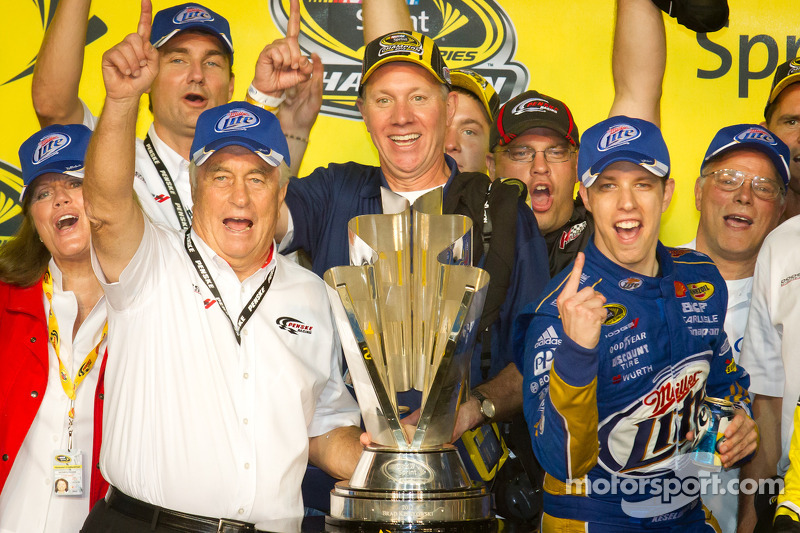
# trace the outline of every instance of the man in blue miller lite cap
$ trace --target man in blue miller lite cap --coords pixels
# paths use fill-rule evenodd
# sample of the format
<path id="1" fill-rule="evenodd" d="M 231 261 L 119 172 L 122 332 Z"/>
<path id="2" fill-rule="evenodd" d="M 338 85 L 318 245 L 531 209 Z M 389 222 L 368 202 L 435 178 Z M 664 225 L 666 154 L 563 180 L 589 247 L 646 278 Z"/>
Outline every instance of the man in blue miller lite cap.
<path id="1" fill-rule="evenodd" d="M 92 226 L 92 245 L 97 260 L 94 267 L 107 298 L 109 312 L 108 347 L 116 356 L 106 367 L 103 447 L 98 465 L 111 486 L 107 498 L 94 506 L 81 531 L 89 533 L 108 531 L 142 532 L 156 530 L 247 532 L 299 530 L 303 514 L 301 480 L 309 462 L 336 479 L 350 478 L 361 452 L 358 406 L 344 385 L 340 363 L 341 349 L 323 280 L 277 253 L 274 243 L 275 228 L 287 189 L 281 168 L 289 159 L 288 145 L 274 114 L 248 102 L 234 102 L 206 110 L 198 116 L 187 165 L 195 211 L 191 226 L 180 232 L 149 220 L 133 195 L 136 111 L 140 99 L 158 73 L 159 53 L 149 49 L 139 77 L 119 69 L 105 72 L 106 104 L 86 156 L 84 199 Z M 286 327 L 287 322 L 302 326 L 302 336 Z M 210 457 L 219 468 L 203 468 Z M 116 156 L 110 167 L 107 154 Z"/>
<path id="2" fill-rule="evenodd" d="M 728 399 L 739 407 L 719 449 L 721 462 L 727 468 L 747 459 L 757 448 L 757 431 L 749 414 L 748 377 L 746 371 L 731 364 L 731 348 L 723 328 L 727 295 L 724 280 L 707 256 L 688 250 L 666 248 L 658 239 L 661 213 L 667 209 L 674 189 L 667 147 L 657 126 L 644 120 L 615 115 L 585 131 L 578 159 L 581 198 L 595 220 L 595 236 L 571 266 L 554 277 L 542 295 L 520 314 L 515 325 L 515 356 L 524 362 L 524 409 L 535 453 L 546 472 L 542 531 L 595 531 L 720 532 L 716 521 L 705 509 L 696 490 L 684 484 L 685 478 L 696 476 L 696 468 L 688 459 L 696 426 L 694 417 L 705 395 Z M 661 489 L 675 486 L 676 492 L 668 495 Z"/>
<path id="3" fill-rule="evenodd" d="M 149 40 L 154 47 L 159 48 L 179 32 L 192 30 L 209 33 L 221 40 L 230 56 L 230 63 L 233 64 L 233 46 L 229 24 L 226 19 L 213 11 L 199 4 L 193 3 L 187 3 L 160 10 L 153 19 L 152 32 Z"/>

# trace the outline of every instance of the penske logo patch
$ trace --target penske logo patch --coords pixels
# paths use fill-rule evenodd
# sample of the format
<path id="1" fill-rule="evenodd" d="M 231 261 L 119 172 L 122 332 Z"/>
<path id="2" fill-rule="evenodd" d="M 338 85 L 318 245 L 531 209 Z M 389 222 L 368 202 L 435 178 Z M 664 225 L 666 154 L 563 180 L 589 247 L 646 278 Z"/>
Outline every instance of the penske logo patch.
<path id="1" fill-rule="evenodd" d="M 280 329 L 284 330 L 294 335 L 301 334 L 311 334 L 314 326 L 307 325 L 301 321 L 291 317 L 281 317 L 276 320 L 276 323 Z"/>

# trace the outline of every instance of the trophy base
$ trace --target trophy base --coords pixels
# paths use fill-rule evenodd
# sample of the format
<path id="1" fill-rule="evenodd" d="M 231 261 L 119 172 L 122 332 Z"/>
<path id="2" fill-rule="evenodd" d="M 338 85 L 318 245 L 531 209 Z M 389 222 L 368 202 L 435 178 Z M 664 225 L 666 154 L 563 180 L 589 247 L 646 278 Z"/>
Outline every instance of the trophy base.
<path id="1" fill-rule="evenodd" d="M 495 523 L 491 509 L 491 495 L 483 484 L 475 484 L 470 481 L 460 457 L 454 447 L 410 452 L 370 448 L 365 450 L 350 481 L 337 483 L 331 494 L 331 505 L 330 516 L 326 521 L 329 525 L 346 525 L 360 522 L 392 525 L 396 530 L 398 525 L 424 525 L 475 522 L 485 522 L 493 528 Z"/>

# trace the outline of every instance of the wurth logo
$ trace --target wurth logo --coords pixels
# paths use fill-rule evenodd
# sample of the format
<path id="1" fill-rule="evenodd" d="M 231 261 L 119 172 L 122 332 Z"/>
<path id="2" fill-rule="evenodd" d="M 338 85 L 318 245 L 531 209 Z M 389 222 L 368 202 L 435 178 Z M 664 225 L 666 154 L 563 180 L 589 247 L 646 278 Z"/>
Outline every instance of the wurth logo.
<path id="1" fill-rule="evenodd" d="M 276 320 L 276 324 L 282 329 L 296 336 L 298 333 L 311 334 L 314 326 L 307 325 L 300 321 L 291 317 L 281 317 Z"/>

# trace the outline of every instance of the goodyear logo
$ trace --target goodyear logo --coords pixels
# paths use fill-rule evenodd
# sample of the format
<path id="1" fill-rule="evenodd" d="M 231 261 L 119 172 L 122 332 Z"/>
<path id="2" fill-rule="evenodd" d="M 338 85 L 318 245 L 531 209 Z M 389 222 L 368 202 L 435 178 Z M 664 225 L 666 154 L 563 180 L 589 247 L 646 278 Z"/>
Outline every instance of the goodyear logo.
<path id="1" fill-rule="evenodd" d="M 397 33 L 385 36 L 380 42 L 381 49 L 378 54 L 379 57 L 395 53 L 404 53 L 411 52 L 422 55 L 423 49 L 421 42 L 414 37 L 404 33 Z"/>
<path id="2" fill-rule="evenodd" d="M 633 126 L 626 124 L 622 124 L 609 128 L 601 138 L 598 143 L 597 148 L 600 151 L 605 151 L 628 144 L 641 136 L 640 130 Z"/>
<path id="3" fill-rule="evenodd" d="M 178 24 L 183 24 L 197 22 L 207 22 L 215 20 L 206 10 L 199 7 L 193 7 L 191 6 L 184 9 L 175 15 L 173 19 L 173 23 Z"/>
<path id="4" fill-rule="evenodd" d="M 218 133 L 225 133 L 231 131 L 242 131 L 256 126 L 260 123 L 260 119 L 255 115 L 249 111 L 240 108 L 236 108 L 231 110 L 218 120 L 215 125 L 214 131 Z"/>
<path id="5" fill-rule="evenodd" d="M 558 109 L 549 102 L 548 100 L 540 98 L 531 98 L 523 101 L 516 105 L 512 110 L 512 115 L 519 115 L 528 112 L 548 112 L 558 113 Z"/>
<path id="6" fill-rule="evenodd" d="M 773 145 L 777 144 L 773 136 L 763 128 L 751 127 L 735 136 L 734 140 L 742 142 L 755 140 Z"/>
<path id="7" fill-rule="evenodd" d="M 32 157 L 32 163 L 36 166 L 57 154 L 70 144 L 71 138 L 65 134 L 58 133 L 47 135 L 39 141 Z"/>
<path id="8" fill-rule="evenodd" d="M 618 286 L 624 290 L 628 290 L 630 291 L 634 290 L 638 288 L 642 285 L 643 282 L 640 278 L 631 277 L 619 281 Z"/>
<path id="9" fill-rule="evenodd" d="M 692 298 L 698 301 L 705 301 L 713 295 L 715 290 L 713 285 L 708 282 L 700 282 L 698 283 L 691 283 L 687 285 L 690 294 Z"/>
<path id="10" fill-rule="evenodd" d="M 517 44 L 516 31 L 510 18 L 496 0 L 407 0 L 414 30 L 435 40 L 448 68 L 470 69 L 478 73 L 495 88 L 502 103 L 528 88 L 530 76 L 526 67 L 513 59 Z M 364 48 L 363 35 L 363 16 L 361 2 L 300 0 L 302 23 L 300 41 L 306 53 L 318 53 L 325 67 L 323 82 L 323 103 L 321 113 L 330 116 L 357 119 L 362 118 L 355 104 L 360 83 Z M 270 15 L 284 35 L 288 22 L 289 0 L 269 0 Z"/>
<path id="11" fill-rule="evenodd" d="M 627 314 L 627 309 L 622 305 L 613 303 L 604 305 L 607 311 L 607 317 L 603 324 L 604 325 L 612 325 L 616 324 L 622 320 Z"/>

